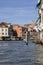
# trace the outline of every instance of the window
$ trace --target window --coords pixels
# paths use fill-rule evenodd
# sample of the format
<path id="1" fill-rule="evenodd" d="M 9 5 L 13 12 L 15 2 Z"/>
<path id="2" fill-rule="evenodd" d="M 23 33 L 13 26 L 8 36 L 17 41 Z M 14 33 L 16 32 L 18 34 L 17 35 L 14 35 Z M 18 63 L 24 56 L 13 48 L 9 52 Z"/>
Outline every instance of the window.
<path id="1" fill-rule="evenodd" d="M 4 33 L 1 34 L 4 35 Z"/>
<path id="2" fill-rule="evenodd" d="M 4 34 L 7 35 L 7 33 Z"/>
<path id="3" fill-rule="evenodd" d="M 4 30 L 7 31 L 7 29 Z"/>
<path id="4" fill-rule="evenodd" d="M 20 30 L 22 30 L 21 28 Z"/>
<path id="5" fill-rule="evenodd" d="M 4 31 L 4 29 L 1 30 Z"/>

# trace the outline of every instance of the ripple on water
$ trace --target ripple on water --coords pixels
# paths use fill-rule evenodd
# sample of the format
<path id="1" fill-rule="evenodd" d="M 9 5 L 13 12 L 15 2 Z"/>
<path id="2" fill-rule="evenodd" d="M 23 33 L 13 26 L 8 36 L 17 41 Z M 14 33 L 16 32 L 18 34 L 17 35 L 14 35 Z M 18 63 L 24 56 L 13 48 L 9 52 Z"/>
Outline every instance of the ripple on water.
<path id="1" fill-rule="evenodd" d="M 11 42 L 6 42 L 8 43 L 4 42 L 0 42 L 0 65 L 43 65 L 43 47 L 39 45 L 37 45 L 34 43 L 31 42 L 33 41 L 29 41 L 29 43 L 27 47 L 26 48 L 26 44 L 22 42 L 16 42 L 12 41 L 14 42 L 9 43 Z"/>

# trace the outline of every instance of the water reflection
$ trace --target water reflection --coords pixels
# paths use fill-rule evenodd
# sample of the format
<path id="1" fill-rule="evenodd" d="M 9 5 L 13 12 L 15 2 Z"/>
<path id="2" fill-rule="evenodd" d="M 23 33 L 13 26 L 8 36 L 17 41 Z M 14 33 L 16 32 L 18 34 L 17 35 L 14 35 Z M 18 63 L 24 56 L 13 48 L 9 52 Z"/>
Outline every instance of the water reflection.
<path id="1" fill-rule="evenodd" d="M 39 62 L 43 64 L 43 46 L 41 45 L 37 45 L 37 59 Z"/>
<path id="2" fill-rule="evenodd" d="M 28 42 L 26 44 L 28 47 Z"/>

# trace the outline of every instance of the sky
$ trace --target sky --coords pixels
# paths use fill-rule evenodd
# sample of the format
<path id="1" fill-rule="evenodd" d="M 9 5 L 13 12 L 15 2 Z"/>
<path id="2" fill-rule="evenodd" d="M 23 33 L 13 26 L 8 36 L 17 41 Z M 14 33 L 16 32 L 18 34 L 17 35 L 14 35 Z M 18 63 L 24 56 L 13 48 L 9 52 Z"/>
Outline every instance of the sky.
<path id="1" fill-rule="evenodd" d="M 0 0 L 0 22 L 9 22 L 9 23 L 22 25 L 26 24 L 30 24 L 32 21 L 32 20 L 36 21 L 37 19 L 37 7 L 36 9 L 37 0 Z"/>

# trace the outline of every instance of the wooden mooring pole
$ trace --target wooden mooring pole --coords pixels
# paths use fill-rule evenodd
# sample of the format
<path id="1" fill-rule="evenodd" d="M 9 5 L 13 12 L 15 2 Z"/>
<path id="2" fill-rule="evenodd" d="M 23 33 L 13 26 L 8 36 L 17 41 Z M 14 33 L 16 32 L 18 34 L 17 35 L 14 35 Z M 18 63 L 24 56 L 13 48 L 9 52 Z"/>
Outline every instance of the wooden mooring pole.
<path id="1" fill-rule="evenodd" d="M 26 30 L 26 45 L 28 45 L 28 32 Z"/>

